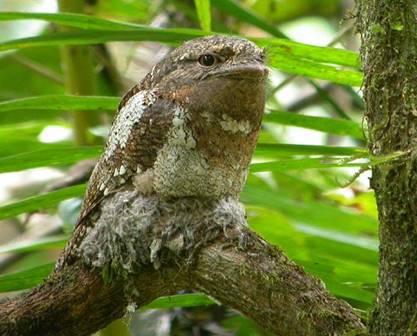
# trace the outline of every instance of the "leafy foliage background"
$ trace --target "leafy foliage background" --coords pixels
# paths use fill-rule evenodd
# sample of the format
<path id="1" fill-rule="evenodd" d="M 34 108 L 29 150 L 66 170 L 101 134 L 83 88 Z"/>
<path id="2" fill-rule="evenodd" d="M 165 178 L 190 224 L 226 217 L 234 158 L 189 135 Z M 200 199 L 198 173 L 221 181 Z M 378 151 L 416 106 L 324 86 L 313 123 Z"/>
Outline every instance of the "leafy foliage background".
<path id="1" fill-rule="evenodd" d="M 59 10 L 55 1 L 19 1 L 5 0 L 0 5 L 0 53 L 0 199 L 2 203 L 0 210 L 0 292 L 13 292 L 36 286 L 52 269 L 53 263 L 69 236 L 77 215 L 85 183 L 48 192 L 51 183 L 64 179 L 72 165 L 83 160 L 96 158 L 100 153 L 121 93 L 142 78 L 137 73 L 146 73 L 164 48 L 156 42 L 172 47 L 188 39 L 215 32 L 246 36 L 267 49 L 271 74 L 266 112 L 262 131 L 242 200 L 246 206 L 250 227 L 270 242 L 282 248 L 288 256 L 320 278 L 333 294 L 346 300 L 365 316 L 374 297 L 377 268 L 377 217 L 373 193 L 367 189 L 366 177 L 354 182 L 355 172 L 362 172 L 377 161 L 367 153 L 362 118 L 363 108 L 359 89 L 362 77 L 351 21 L 339 22 L 348 13 L 350 2 L 335 0 L 259 0 L 255 1 L 219 0 L 204 1 L 150 0 L 130 1 L 124 0 L 86 1 L 83 5 L 84 13 L 66 13 Z M 215 303 L 197 292 L 156 300 L 147 308 L 148 314 L 170 313 L 171 321 L 181 316 L 181 307 L 198 307 L 185 312 L 193 314 L 190 324 L 215 334 L 209 327 Z M 63 70 L 63 47 L 70 45 L 86 45 L 91 53 L 94 87 L 91 95 L 68 94 L 67 75 Z M 263 334 L 243 317 L 223 311 L 219 326 L 238 335 Z M 332 37 L 324 47 L 304 44 L 287 37 L 302 28 L 313 36 L 323 30 Z M 86 142 L 75 138 L 74 110 L 85 116 Z M 165 17 L 171 28 L 155 27 L 159 17 Z M 156 334 L 155 326 L 150 326 L 149 335 Z M 145 313 L 141 312 L 134 319 L 141 319 Z"/>

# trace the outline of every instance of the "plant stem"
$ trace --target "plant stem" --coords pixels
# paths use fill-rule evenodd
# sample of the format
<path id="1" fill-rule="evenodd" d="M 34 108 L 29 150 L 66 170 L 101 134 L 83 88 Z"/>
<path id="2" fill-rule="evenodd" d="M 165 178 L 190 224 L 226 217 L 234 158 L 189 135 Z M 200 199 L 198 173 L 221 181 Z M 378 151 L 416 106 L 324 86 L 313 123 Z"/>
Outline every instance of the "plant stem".
<path id="1" fill-rule="evenodd" d="M 66 90 L 68 94 L 79 95 L 91 95 L 96 93 L 95 81 L 95 77 L 91 50 L 89 46 L 62 46 L 62 64 L 64 72 Z M 80 145 L 87 145 L 93 142 L 93 137 L 88 137 L 88 129 L 93 126 L 97 125 L 99 120 L 98 115 L 87 111 L 71 111 L 73 119 L 73 126 L 75 142 Z M 59 8 L 61 12 L 83 13 L 85 5 L 83 0 L 59 0 Z M 67 31 L 72 29 L 67 27 L 62 29 Z"/>

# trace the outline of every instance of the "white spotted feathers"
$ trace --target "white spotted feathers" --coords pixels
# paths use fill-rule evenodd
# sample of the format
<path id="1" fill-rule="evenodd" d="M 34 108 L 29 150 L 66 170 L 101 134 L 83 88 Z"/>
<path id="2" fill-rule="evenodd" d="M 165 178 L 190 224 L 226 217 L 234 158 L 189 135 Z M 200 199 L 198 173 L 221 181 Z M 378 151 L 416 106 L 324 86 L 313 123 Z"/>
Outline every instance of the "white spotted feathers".
<path id="1" fill-rule="evenodd" d="M 156 92 L 153 90 L 143 90 L 132 96 L 120 110 L 113 125 L 107 145 L 107 148 L 104 154 L 105 159 L 111 158 L 117 148 L 125 148 L 128 142 L 132 130 L 135 124 L 138 123 L 146 108 L 150 107 L 157 99 Z"/>

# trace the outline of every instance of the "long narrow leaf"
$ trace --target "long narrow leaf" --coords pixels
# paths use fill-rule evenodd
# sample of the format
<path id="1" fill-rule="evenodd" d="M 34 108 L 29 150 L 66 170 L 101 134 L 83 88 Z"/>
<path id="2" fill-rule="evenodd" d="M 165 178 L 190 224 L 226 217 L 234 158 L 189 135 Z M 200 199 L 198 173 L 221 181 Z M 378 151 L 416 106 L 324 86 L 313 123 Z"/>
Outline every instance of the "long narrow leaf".
<path id="1" fill-rule="evenodd" d="M 264 122 L 268 122 L 277 123 L 290 126 L 293 126 L 311 129 L 337 135 L 351 136 L 358 139 L 363 139 L 363 132 L 360 125 L 351 121 L 331 118 L 308 116 L 286 112 L 280 111 L 273 111 L 264 117 Z"/>
<path id="2" fill-rule="evenodd" d="M 82 14 L 64 13 L 38 13 L 16 12 L 0 12 L 0 21 L 4 20 L 25 19 L 38 19 L 50 22 L 62 24 L 85 29 L 93 34 L 98 35 L 97 30 L 104 30 L 103 34 L 107 35 L 113 31 L 118 30 L 125 32 L 131 36 L 120 39 L 123 34 L 114 33 L 113 38 L 124 41 L 130 38 L 134 40 L 139 40 L 143 39 L 143 34 L 147 32 L 151 34 L 148 38 L 153 40 L 157 40 L 163 42 L 169 42 L 173 38 L 178 42 L 198 36 L 205 35 L 202 31 L 187 29 L 164 29 L 124 22 L 113 21 Z M 354 67 L 359 67 L 360 65 L 358 54 L 351 51 L 340 49 L 314 46 L 295 42 L 282 38 L 254 38 L 253 40 L 263 47 L 265 47 L 274 52 L 279 52 L 321 62 L 343 65 Z M 254 18 L 256 15 L 233 0 L 216 0 L 212 3 L 218 7 L 225 10 L 232 15 L 241 19 L 246 17 L 240 13 L 250 13 L 249 17 Z M 196 0 L 197 8 L 204 18 L 205 25 L 207 25 L 210 17 L 209 5 L 209 0 Z M 275 30 L 274 35 L 278 37 L 284 37 L 272 26 L 268 25 L 270 30 Z M 260 27 L 264 25 L 266 21 L 258 17 Z M 63 39 L 68 39 L 72 35 L 64 34 Z M 109 38 L 104 41 L 93 41 L 92 43 L 109 41 Z M 157 38 L 153 39 L 152 34 L 156 34 Z M 82 35 L 91 38 L 90 34 Z M 164 34 L 168 35 L 165 38 L 160 36 Z M 246 21 L 251 22 L 248 18 Z"/>
<path id="3" fill-rule="evenodd" d="M 270 58 L 275 54 L 285 54 L 292 56 L 299 57 L 319 62 L 328 63 L 352 67 L 355 68 L 359 68 L 361 64 L 360 63 L 359 55 L 352 51 L 342 49 L 327 47 L 316 46 L 298 43 L 290 40 L 285 39 L 263 38 L 257 38 L 252 40 L 262 47 L 265 47 Z"/>
<path id="4" fill-rule="evenodd" d="M 270 190 L 264 187 L 257 186 L 252 183 L 248 183 L 245 188 L 241 196 L 242 201 L 246 204 L 256 205 L 277 211 L 284 214 L 293 220 L 300 223 L 307 223 L 314 226 L 325 229 L 334 230 L 350 234 L 357 234 L 359 233 L 376 235 L 377 231 L 377 219 L 356 212 L 343 210 L 329 204 L 312 200 L 311 201 L 305 200 L 301 201 L 292 198 L 286 197 L 278 192 Z"/>
<path id="5" fill-rule="evenodd" d="M 33 268 L 18 272 L 10 274 L 0 275 L 0 292 L 7 292 L 20 290 L 30 288 L 35 286 L 42 282 L 42 281 L 53 269 L 55 263 L 50 263 L 44 265 L 38 266 Z"/>
<path id="6" fill-rule="evenodd" d="M 331 168 L 352 167 L 361 167 L 368 166 L 368 163 L 348 163 L 344 162 L 339 159 L 335 159 L 331 157 L 329 158 L 314 158 L 292 159 L 274 161 L 259 163 L 255 163 L 251 164 L 250 169 L 251 173 L 260 172 L 285 172 L 289 170 L 321 169 Z"/>
<path id="7" fill-rule="evenodd" d="M 213 5 L 223 12 L 225 12 L 243 22 L 251 24 L 267 32 L 276 37 L 283 38 L 284 36 L 279 30 L 265 20 L 249 9 L 241 5 L 238 1 L 234 0 L 211 0 Z"/>
<path id="8" fill-rule="evenodd" d="M 324 270 L 319 263 L 312 261 L 297 260 L 297 262 L 304 266 L 308 272 L 310 272 L 319 277 L 323 280 L 329 290 L 335 295 L 341 298 L 348 299 L 353 299 L 358 302 L 362 303 L 360 308 L 368 308 L 373 301 L 374 297 L 374 293 L 360 288 L 356 288 L 355 286 L 348 283 L 343 283 L 338 279 L 337 272 L 339 271 L 334 269 L 330 271 Z"/>
<path id="9" fill-rule="evenodd" d="M 206 35 L 201 31 L 197 30 L 177 28 L 175 29 L 164 29 L 147 27 L 133 30 L 101 31 L 96 31 L 92 30 L 75 32 L 64 32 L 25 38 L 8 41 L 0 43 L 0 51 L 33 47 L 48 46 L 96 44 L 112 41 L 154 41 L 177 44 L 190 39 Z"/>
<path id="10" fill-rule="evenodd" d="M 48 166 L 53 167 L 57 167 L 72 164 L 86 159 L 90 159 L 99 156 L 103 148 L 99 146 L 91 147 L 77 147 L 71 146 L 49 145 L 42 144 L 37 150 L 1 157 L 0 160 L 0 173 L 3 173 L 28 169 L 39 167 L 44 167 Z"/>
<path id="11" fill-rule="evenodd" d="M 44 96 L 38 96 L 0 102 L 0 112 L 16 110 L 46 110 L 44 109 L 53 110 L 114 110 L 117 108 L 120 98 L 116 97 L 100 96 L 83 96 L 61 95 L 46 95 Z"/>
<path id="12" fill-rule="evenodd" d="M 48 237 L 34 240 L 30 241 L 20 242 L 11 243 L 6 245 L 0 246 L 0 253 L 19 253 L 37 251 L 49 249 L 55 249 L 64 247 L 69 237 L 62 235 L 57 235 L 59 236 Z"/>
<path id="13" fill-rule="evenodd" d="M 269 65 L 284 72 L 314 78 L 327 80 L 339 84 L 359 87 L 362 83 L 363 78 L 362 73 L 358 72 L 358 71 L 338 69 L 332 66 L 327 65 L 311 61 L 307 59 L 303 59 L 279 52 L 271 48 L 269 51 Z"/>
<path id="14" fill-rule="evenodd" d="M 115 30 L 138 29 L 143 28 L 146 26 L 131 23 L 108 20 L 100 18 L 94 16 L 71 13 L 44 13 L 22 12 L 0 12 L 0 21 L 15 20 L 31 20 L 36 19 L 58 24 L 85 29 L 104 30 Z"/>
<path id="15" fill-rule="evenodd" d="M 145 306 L 140 309 L 141 311 L 151 309 L 166 309 L 180 307 L 184 307 L 205 306 L 215 304 L 217 303 L 203 294 L 197 293 L 193 293 L 189 294 L 185 294 L 168 296 L 161 297 L 155 300 L 151 303 Z"/>
<path id="16" fill-rule="evenodd" d="M 102 43 L 110 41 L 156 41 L 176 44 L 189 39 L 205 35 L 202 31 L 186 29 L 163 29 L 147 27 L 133 30 L 99 31 L 91 31 L 65 32 L 13 40 L 0 43 L 0 51 L 40 46 L 76 45 L 81 44 L 91 44 Z M 327 65 L 308 60 L 308 53 L 305 53 L 303 58 L 291 56 L 295 54 L 293 50 L 297 44 L 293 43 L 292 49 L 278 47 L 275 45 L 270 48 L 270 62 L 271 66 L 282 71 L 294 74 L 315 78 L 328 80 L 340 84 L 358 86 L 362 83 L 362 74 L 354 71 L 340 69 Z M 330 63 L 339 58 L 332 56 L 329 60 Z M 296 52 L 301 55 L 304 51 Z M 280 43 L 275 40 L 275 44 Z"/>
<path id="17" fill-rule="evenodd" d="M 368 152 L 365 148 L 351 147 L 326 146 L 312 145 L 281 144 L 267 144 L 261 143 L 257 145 L 255 155 L 265 157 L 276 157 L 292 155 L 324 155 L 345 156 L 358 155 L 366 157 Z"/>
<path id="18" fill-rule="evenodd" d="M 19 214 L 38 210 L 51 208 L 55 206 L 63 200 L 74 197 L 82 196 L 85 191 L 85 185 L 83 184 L 61 189 L 37 196 L 33 196 L 20 201 L 5 205 L 0 207 L 0 220 L 6 218 L 18 215 Z"/>

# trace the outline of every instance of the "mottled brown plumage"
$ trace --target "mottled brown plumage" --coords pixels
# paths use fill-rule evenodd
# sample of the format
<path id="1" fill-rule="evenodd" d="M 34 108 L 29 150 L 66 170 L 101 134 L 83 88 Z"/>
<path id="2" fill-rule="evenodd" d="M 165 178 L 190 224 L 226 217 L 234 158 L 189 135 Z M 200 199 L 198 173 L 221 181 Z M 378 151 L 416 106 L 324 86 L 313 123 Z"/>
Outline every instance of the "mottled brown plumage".
<path id="1" fill-rule="evenodd" d="M 256 144 L 264 106 L 264 94 L 267 71 L 264 65 L 264 52 L 246 39 L 221 36 L 210 36 L 189 41 L 176 49 L 153 68 L 149 74 L 123 97 L 104 152 L 96 166 L 90 180 L 78 223 L 73 237 L 61 259 L 60 265 L 71 262 L 71 258 L 77 255 L 77 249 L 92 225 L 104 198 L 119 191 L 135 187 L 142 194 L 153 194 L 165 200 L 184 197 L 219 199 L 223 197 L 237 198 L 244 185 L 251 156 Z"/>

